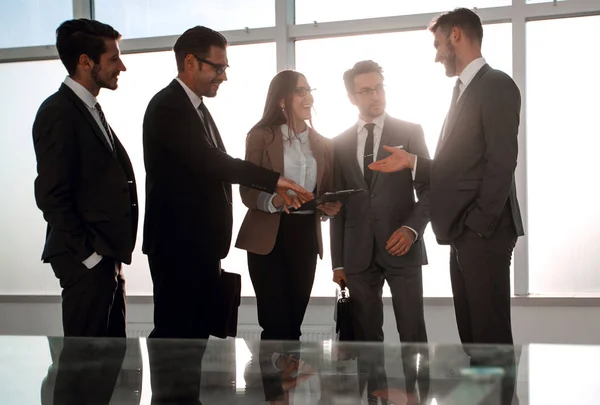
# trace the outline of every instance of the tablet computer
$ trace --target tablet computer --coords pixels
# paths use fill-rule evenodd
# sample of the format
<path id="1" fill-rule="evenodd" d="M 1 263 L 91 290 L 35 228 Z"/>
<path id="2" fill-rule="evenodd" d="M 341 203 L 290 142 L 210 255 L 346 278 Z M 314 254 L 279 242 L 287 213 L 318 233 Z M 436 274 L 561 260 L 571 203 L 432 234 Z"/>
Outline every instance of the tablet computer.
<path id="1" fill-rule="evenodd" d="M 311 210 L 315 210 L 317 206 L 326 202 L 332 202 L 339 201 L 343 204 L 347 202 L 348 198 L 353 195 L 360 193 L 364 191 L 363 189 L 350 189 L 346 190 L 342 190 L 334 192 L 327 192 L 316 198 L 315 199 L 303 204 L 299 209 L 289 208 L 290 212 L 296 211 Z"/>

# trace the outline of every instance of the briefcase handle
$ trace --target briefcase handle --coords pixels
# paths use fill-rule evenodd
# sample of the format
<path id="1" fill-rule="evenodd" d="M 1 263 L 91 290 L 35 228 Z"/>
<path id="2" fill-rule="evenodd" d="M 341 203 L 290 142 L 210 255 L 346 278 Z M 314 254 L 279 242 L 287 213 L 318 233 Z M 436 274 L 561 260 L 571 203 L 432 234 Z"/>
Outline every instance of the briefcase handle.
<path id="1" fill-rule="evenodd" d="M 346 298 L 346 294 L 347 286 L 345 280 L 342 279 L 340 282 L 340 290 L 342 298 Z"/>

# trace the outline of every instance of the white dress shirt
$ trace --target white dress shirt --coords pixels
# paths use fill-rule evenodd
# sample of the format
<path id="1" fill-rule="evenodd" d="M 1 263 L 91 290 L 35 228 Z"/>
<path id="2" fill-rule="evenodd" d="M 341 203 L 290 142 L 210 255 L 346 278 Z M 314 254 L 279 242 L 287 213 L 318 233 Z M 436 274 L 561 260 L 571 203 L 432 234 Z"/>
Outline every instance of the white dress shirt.
<path id="1" fill-rule="evenodd" d="M 217 141 L 214 134 L 210 127 L 209 123 L 205 121 L 203 116 L 199 109 L 199 108 L 203 101 L 201 97 L 200 97 L 195 93 L 178 77 L 175 78 L 183 88 L 190 100 L 200 118 L 214 143 L 214 145 L 218 145 Z"/>
<path id="2" fill-rule="evenodd" d="M 482 67 L 486 64 L 486 60 L 482 57 L 481 57 L 474 60 L 467 65 L 463 70 L 459 76 L 460 83 L 459 86 L 459 96 L 457 100 L 459 100 L 465 90 Z"/>
<path id="3" fill-rule="evenodd" d="M 309 128 L 300 133 L 296 134 L 285 124 L 280 126 L 283 136 L 284 177 L 292 180 L 310 192 L 314 191 L 317 185 L 317 163 L 311 148 L 309 138 Z M 278 209 L 273 204 L 273 199 L 275 194 L 260 192 L 257 203 L 259 209 L 271 213 L 282 211 L 283 207 Z M 295 211 L 294 214 L 311 214 L 315 212 L 311 210 L 309 211 Z"/>
<path id="4" fill-rule="evenodd" d="M 67 76 L 64 81 L 64 84 L 68 86 L 83 102 L 86 106 L 91 114 L 94 118 L 107 141 L 109 146 L 112 150 L 112 143 L 103 125 L 98 111 L 95 106 L 98 102 L 96 98 L 83 86 L 79 83 L 72 79 L 71 77 Z"/>

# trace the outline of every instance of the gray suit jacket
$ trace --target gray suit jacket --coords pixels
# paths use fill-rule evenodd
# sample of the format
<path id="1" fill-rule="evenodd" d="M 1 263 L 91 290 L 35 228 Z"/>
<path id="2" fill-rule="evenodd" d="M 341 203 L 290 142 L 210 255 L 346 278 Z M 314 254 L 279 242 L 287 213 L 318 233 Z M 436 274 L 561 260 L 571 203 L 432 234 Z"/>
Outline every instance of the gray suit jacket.
<path id="1" fill-rule="evenodd" d="M 432 228 L 440 244 L 448 244 L 468 227 L 484 237 L 489 237 L 495 230 L 504 208 L 508 203 L 517 235 L 523 235 L 524 231 L 515 186 L 515 172 L 518 153 L 518 134 L 521 100 L 519 89 L 508 75 L 485 64 L 479 71 L 468 86 L 447 118 L 447 129 L 443 139 L 439 140 L 434 161 L 425 156 L 418 156 L 415 181 L 429 183 L 431 190 L 431 216 Z"/>
<path id="2" fill-rule="evenodd" d="M 390 270 L 427 264 L 426 252 L 422 236 L 429 219 L 429 188 L 427 184 L 413 184 L 411 171 L 403 171 L 395 173 L 374 173 L 372 184 L 367 185 L 357 161 L 357 127 L 355 125 L 334 139 L 334 189 L 364 189 L 364 192 L 352 196 L 331 223 L 331 244 L 333 268 L 343 267 L 347 274 L 356 274 L 367 270 L 371 264 L 375 245 L 384 255 L 385 264 Z M 421 156 L 429 156 L 421 126 L 386 116 L 382 136 L 376 159 L 384 159 L 390 154 L 383 150 L 383 146 L 401 146 L 409 152 Z M 419 237 L 406 255 L 397 257 L 387 254 L 385 246 L 392 233 L 403 225 L 418 231 Z M 416 203 L 414 189 L 419 197 Z"/>

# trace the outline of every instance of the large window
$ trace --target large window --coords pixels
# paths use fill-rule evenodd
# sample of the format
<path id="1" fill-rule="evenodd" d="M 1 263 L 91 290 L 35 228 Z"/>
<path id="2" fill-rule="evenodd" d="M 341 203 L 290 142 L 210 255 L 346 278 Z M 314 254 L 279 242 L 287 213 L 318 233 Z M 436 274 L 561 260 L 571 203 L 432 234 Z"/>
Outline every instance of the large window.
<path id="1" fill-rule="evenodd" d="M 145 171 L 143 161 L 142 136 L 142 123 L 147 104 L 154 95 L 176 77 L 177 73 L 173 51 L 142 54 L 124 55 L 123 60 L 127 68 L 119 80 L 119 89 L 113 92 L 104 89 L 99 97 L 108 120 L 127 150 L 134 166 L 138 187 L 140 214 L 139 236 L 131 267 L 127 268 L 128 286 L 129 294 L 145 295 L 152 291 L 152 287 L 146 256 L 141 253 L 141 241 L 145 200 Z M 245 138 L 248 131 L 260 118 L 270 80 L 275 74 L 275 45 L 271 43 L 253 45 L 233 46 L 228 48 L 228 57 L 231 68 L 227 70 L 228 80 L 222 85 L 216 98 L 205 101 L 216 122 L 229 154 L 236 157 L 244 158 L 245 148 Z M 241 273 L 244 278 L 242 282 L 244 295 L 253 295 L 252 285 L 248 276 L 245 252 L 234 248 L 232 242 L 232 248 L 221 266 L 229 271 Z M 242 203 L 236 186 L 234 190 L 234 229 L 233 234 L 235 238 L 246 211 L 245 207 Z M 253 60 L 261 60 L 260 64 L 248 63 Z"/>
<path id="2" fill-rule="evenodd" d="M 468 5 L 457 0 L 405 1 L 373 0 L 367 3 L 356 0 L 93 0 L 0 0 L 0 81 L 3 97 L 0 110 L 0 184 L 5 196 L 0 217 L 0 294 L 57 294 L 61 291 L 50 267 L 39 260 L 45 237 L 45 223 L 32 195 L 36 171 L 30 128 L 40 103 L 57 89 L 67 73 L 55 56 L 55 29 L 72 16 L 98 19 L 115 27 L 129 40 L 122 47 L 132 54 L 122 56 L 128 70 L 122 74 L 118 91 L 103 90 L 99 96 L 109 121 L 129 152 L 138 179 L 141 213 L 144 209 L 145 181 L 142 144 L 142 120 L 149 99 L 177 75 L 173 51 L 164 52 L 164 36 L 179 35 L 192 26 L 203 25 L 226 32 L 230 39 L 228 81 L 221 88 L 217 97 L 207 101 L 230 154 L 243 159 L 246 133 L 260 117 L 271 77 L 286 65 L 305 73 L 312 87 L 316 87 L 314 125 L 323 136 L 334 137 L 357 122 L 357 110 L 348 102 L 341 75 L 357 61 L 372 58 L 384 67 L 389 115 L 423 125 L 429 151 L 433 155 L 450 100 L 454 79 L 445 78 L 444 67 L 434 62 L 433 36 L 424 28 L 435 14 L 461 6 L 474 7 L 484 22 L 483 54 L 491 66 L 513 75 L 521 90 L 527 113 L 522 116 L 522 146 L 516 180 L 517 186 L 528 185 L 519 195 L 527 228 L 515 254 L 517 287 L 520 293 L 559 294 L 600 294 L 600 261 L 595 254 L 595 241 L 600 238 L 600 194 L 594 186 L 600 145 L 596 120 L 600 80 L 596 72 L 600 62 L 595 39 L 600 35 L 600 1 L 592 0 L 543 0 L 472 0 Z M 430 264 L 423 269 L 425 296 L 451 296 L 447 247 L 438 245 L 429 226 L 424 234 Z M 147 258 L 141 253 L 143 219 L 132 266 L 126 268 L 130 295 L 152 294 Z M 323 223 L 324 260 L 319 260 L 312 296 L 333 296 L 328 223 Z M 245 252 L 232 246 L 222 268 L 243 274 L 243 296 L 253 295 Z M 246 211 L 234 186 L 234 241 Z M 283 25 L 293 16 L 293 23 L 307 26 Z"/>
<path id="3" fill-rule="evenodd" d="M 410 32 L 298 41 L 296 45 L 296 68 L 306 75 L 311 86 L 317 89 L 314 93 L 316 112 L 313 121 L 317 130 L 326 137 L 334 137 L 356 123 L 357 110 L 348 100 L 342 78 L 344 71 L 352 67 L 359 60 L 372 59 L 384 68 L 387 99 L 387 111 L 391 116 L 422 124 L 430 154 L 434 153 L 442 124 L 448 109 L 455 80 L 445 77 L 443 65 L 434 63 L 433 35 L 427 31 Z M 449 247 L 438 245 L 429 226 L 424 235 L 430 264 L 424 267 L 424 287 L 426 296 L 451 296 L 448 265 L 449 259 Z M 483 52 L 489 64 L 510 74 L 512 70 L 511 24 L 498 24 L 485 26 Z M 330 256 L 320 263 L 317 274 L 317 283 L 324 285 L 331 279 Z"/>
<path id="4" fill-rule="evenodd" d="M 6 48 L 30 46 L 55 44 L 55 30 L 63 21 L 72 18 L 73 14 L 73 4 L 71 0 L 53 0 L 50 2 L 45 2 L 37 0 L 2 0 L 0 3 L 0 25 L 2 28 L 2 35 L 0 35 L 0 48 Z"/>
<path id="5" fill-rule="evenodd" d="M 600 92 L 600 80 L 598 73 L 600 58 L 595 45 L 600 32 L 600 16 L 532 22 L 527 24 L 527 130 L 529 217 L 529 254 L 530 290 L 534 293 L 600 293 L 600 259 L 597 254 L 600 237 L 600 189 L 597 185 L 600 168 L 598 153 L 600 146 L 597 97 Z"/>
<path id="6" fill-rule="evenodd" d="M 32 124 L 40 104 L 51 94 L 57 91 L 67 73 L 59 60 L 52 61 L 26 62 L 0 64 L 0 76 L 2 83 L 2 93 L 0 129 L 0 181 L 4 196 L 0 213 L 0 294 L 38 294 L 59 293 L 58 282 L 49 266 L 42 264 L 41 259 L 46 229 L 42 214 L 37 208 L 34 198 L 33 185 L 36 174 L 36 163 L 32 137 Z"/>
<path id="7" fill-rule="evenodd" d="M 362 0 L 296 0 L 296 24 L 319 22 L 335 21 L 404 15 L 447 11 L 457 7 L 466 7 L 465 1 L 451 0 L 405 1 L 373 0 L 366 2 Z M 511 4 L 511 0 L 473 0 L 468 3 L 468 7 L 476 7 L 480 8 L 489 7 L 506 6 Z"/>
<path id="8" fill-rule="evenodd" d="M 134 38 L 154 36 L 180 35 L 187 29 L 197 25 L 204 25 L 217 30 L 226 30 L 265 27 L 275 25 L 275 17 L 274 0 L 167 0 L 95 0 L 95 18 L 103 22 L 111 24 L 126 38 Z"/>

